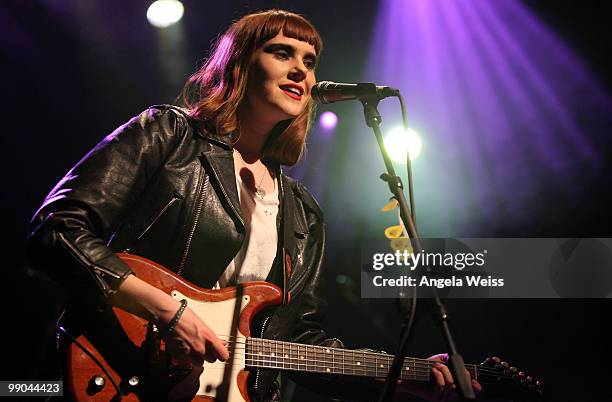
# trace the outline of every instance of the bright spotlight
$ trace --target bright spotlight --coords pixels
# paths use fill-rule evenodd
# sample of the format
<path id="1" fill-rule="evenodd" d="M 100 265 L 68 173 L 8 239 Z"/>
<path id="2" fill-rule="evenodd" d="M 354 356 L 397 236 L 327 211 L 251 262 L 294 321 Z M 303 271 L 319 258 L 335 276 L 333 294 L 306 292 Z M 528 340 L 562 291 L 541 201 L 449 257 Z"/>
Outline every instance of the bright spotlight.
<path id="1" fill-rule="evenodd" d="M 181 19 L 184 13 L 184 6 L 179 0 L 157 0 L 150 5 L 147 11 L 147 20 L 154 26 L 160 28 L 164 28 L 176 23 Z"/>
<path id="2" fill-rule="evenodd" d="M 338 118 L 336 114 L 330 111 L 325 111 L 327 112 L 322 113 L 319 120 L 322 127 L 326 129 L 332 129 L 336 127 L 338 120 Z"/>
<path id="3" fill-rule="evenodd" d="M 405 131 L 403 127 L 397 127 L 388 132 L 384 138 L 385 146 L 392 160 L 396 162 L 406 164 L 406 155 L 408 151 L 410 154 L 410 160 L 413 161 L 417 158 L 421 151 L 422 147 L 422 143 L 418 134 L 412 129 Z"/>

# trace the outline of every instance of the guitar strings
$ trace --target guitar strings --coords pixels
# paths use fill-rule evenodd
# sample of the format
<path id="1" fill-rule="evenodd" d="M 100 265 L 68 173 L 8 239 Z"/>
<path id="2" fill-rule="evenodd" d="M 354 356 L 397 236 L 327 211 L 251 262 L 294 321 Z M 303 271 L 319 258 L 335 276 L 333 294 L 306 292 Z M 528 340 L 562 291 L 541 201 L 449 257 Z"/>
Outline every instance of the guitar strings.
<path id="1" fill-rule="evenodd" d="M 395 356 L 384 353 L 379 353 L 362 350 L 357 350 L 337 348 L 328 347 L 316 345 L 307 345 L 297 344 L 289 342 L 249 337 L 238 337 L 239 339 L 243 339 L 243 341 L 229 341 L 228 345 L 233 343 L 247 345 L 249 339 L 254 344 L 253 347 L 257 346 L 263 349 L 267 347 L 271 349 L 273 346 L 277 351 L 279 347 L 282 348 L 286 345 L 289 350 L 293 351 L 297 348 L 298 353 L 301 347 L 307 348 L 311 349 L 311 353 L 323 353 L 323 350 L 333 350 L 342 353 L 353 353 L 365 356 L 370 356 L 382 359 L 391 359 Z M 444 363 L 435 361 L 423 359 L 407 357 L 406 359 L 419 364 L 419 362 L 426 364 Z M 471 364 L 471 366 L 476 366 L 480 369 L 487 368 L 486 366 L 482 366 Z M 228 336 L 221 334 L 216 334 L 217 336 L 222 337 Z M 230 334 L 229 338 L 234 338 L 236 337 Z M 466 364 L 466 366 L 470 366 L 470 364 Z"/>
<path id="2" fill-rule="evenodd" d="M 342 361 L 338 360 L 320 359 L 321 356 L 307 356 L 303 358 L 290 356 L 284 356 L 280 354 L 274 356 L 266 353 L 246 352 L 238 356 L 238 359 L 234 356 L 234 361 L 239 359 L 249 360 L 253 363 L 271 363 L 291 365 L 298 365 L 321 367 L 328 367 L 342 365 L 348 368 L 344 371 L 349 371 L 351 362 L 345 359 Z M 365 359 L 359 359 L 360 363 L 363 360 L 363 365 L 353 365 L 353 371 L 358 370 L 364 371 L 371 370 L 376 371 L 383 368 L 378 366 L 379 362 L 372 361 L 367 358 Z M 424 367 L 421 365 L 415 365 L 411 372 L 422 371 L 429 373 L 429 367 Z M 222 362 L 217 364 L 229 364 L 232 362 Z M 246 348 L 240 348 L 237 350 L 246 350 Z"/>
<path id="3" fill-rule="evenodd" d="M 366 351 L 334 348 L 329 348 L 312 345 L 305 345 L 310 348 L 314 347 L 318 348 L 307 352 L 316 354 L 327 353 L 322 350 L 327 349 L 337 351 L 340 353 L 347 354 L 361 355 L 365 360 L 372 359 L 382 359 L 389 360 L 393 359 L 393 355 L 375 353 Z M 259 346 L 261 349 L 270 348 L 270 353 L 273 353 L 271 348 L 274 347 L 276 354 L 279 348 L 273 344 L 280 344 L 282 350 L 284 350 L 283 344 L 288 346 L 289 352 L 296 352 L 295 346 L 300 344 L 294 344 L 286 342 L 277 341 L 273 341 L 266 345 L 253 345 L 253 347 Z M 412 361 L 416 365 L 425 365 L 433 367 L 438 363 L 445 363 L 436 361 L 414 358 L 406 358 L 408 361 Z M 466 367 L 471 367 L 478 370 L 487 371 L 498 373 L 498 369 L 472 364 L 466 364 Z M 234 344 L 247 345 L 247 342 L 241 341 L 229 341 L 228 345 Z M 251 340 L 258 339 L 252 343 L 256 343 L 263 340 L 259 338 L 250 338 Z M 298 354 L 300 351 L 299 346 L 297 350 Z M 322 356 L 327 356 L 326 354 Z"/>
<path id="4" fill-rule="evenodd" d="M 219 338 L 240 339 L 244 339 L 240 341 L 228 340 L 227 345 L 243 345 L 246 351 L 248 340 L 254 343 L 259 343 L 258 347 L 263 348 L 268 347 L 278 349 L 278 345 L 282 348 L 286 344 L 290 352 L 299 352 L 300 344 L 282 341 L 270 340 L 261 338 L 245 337 L 232 335 L 216 334 Z M 363 360 L 365 364 L 374 364 L 374 367 L 366 366 L 371 369 L 377 369 L 378 360 L 372 361 L 367 359 L 378 359 L 392 360 L 394 356 L 381 353 L 381 354 L 373 352 L 347 349 L 331 348 L 315 345 L 305 345 L 301 347 L 316 348 L 308 353 L 325 353 L 325 349 L 333 350 L 346 354 L 357 354 L 365 358 L 358 360 Z M 508 376 L 499 369 L 473 364 L 466 364 L 466 369 L 473 371 L 479 376 L 483 375 L 500 376 Z M 413 369 L 430 371 L 438 363 L 444 364 L 444 362 L 431 361 L 415 358 L 406 358 L 407 362 L 412 361 Z M 286 359 L 302 361 L 306 360 L 314 363 L 335 364 L 335 360 L 316 359 L 327 355 L 322 356 L 315 356 L 315 359 L 300 359 L 296 357 L 290 357 L 278 356 L 277 359 Z M 244 355 L 267 356 L 251 352 Z M 244 348 L 234 346 L 233 350 L 241 350 Z M 347 364 L 346 357 L 341 364 Z M 255 358 L 247 357 L 247 359 L 258 360 Z M 283 363 L 278 361 L 274 361 L 274 363 Z M 297 364 L 288 362 L 287 364 Z M 364 365 L 359 367 L 367 367 Z"/>
<path id="5" fill-rule="evenodd" d="M 263 368 L 282 369 L 286 370 L 299 371 L 300 369 L 299 365 L 303 364 L 308 369 L 308 363 L 299 363 L 297 368 L 291 367 L 279 366 L 279 361 L 275 360 L 265 360 L 261 358 L 256 359 L 248 358 L 243 360 L 235 359 L 233 363 L 244 363 L 246 367 L 248 363 L 244 360 L 257 360 L 252 362 L 258 364 L 254 367 Z M 340 371 L 329 372 L 329 373 L 336 374 L 362 375 L 367 376 L 377 377 L 377 370 L 375 369 L 376 374 L 371 376 L 372 367 L 357 366 L 352 369 L 348 368 Z M 402 370 L 402 379 L 409 380 L 429 380 L 431 377 L 430 370 L 416 369 L 408 373 Z M 212 369 L 217 370 L 226 369 L 218 366 L 227 366 L 230 362 L 216 362 L 212 364 L 209 363 L 208 371 Z M 311 365 L 315 367 L 312 371 L 323 373 L 328 373 L 327 370 L 328 366 L 319 366 Z M 484 385 L 497 383 L 498 381 L 491 382 L 487 381 L 487 377 L 486 373 L 481 381 L 479 377 L 479 382 Z M 494 375 L 489 376 L 491 377 L 499 378 L 499 372 Z M 384 378 L 384 376 L 380 376 L 377 378 Z M 264 363 L 270 363 L 269 365 L 265 365 Z M 295 363 L 286 363 L 290 365 Z"/>
<path id="6" fill-rule="evenodd" d="M 246 355 L 265 356 L 276 357 L 279 359 L 287 359 L 304 361 L 305 360 L 317 363 L 336 363 L 336 359 L 329 360 L 327 359 L 316 359 L 320 357 L 325 357 L 329 355 L 316 355 L 324 352 L 316 350 L 308 353 L 315 353 L 315 359 L 300 359 L 297 357 L 286 357 L 279 354 L 276 356 L 272 356 L 265 354 L 251 352 L 247 352 Z M 361 356 L 365 359 L 354 359 L 358 361 L 364 361 L 365 364 L 371 364 L 378 365 L 380 359 L 390 360 L 393 356 L 389 355 L 385 355 L 381 356 L 370 352 L 354 351 L 358 354 L 372 354 L 375 356 Z M 498 376 L 503 374 L 497 369 L 471 364 L 466 364 L 466 368 L 476 371 L 477 370 L 479 375 L 489 373 Z M 423 361 L 414 360 L 413 365 L 416 368 L 429 370 L 437 364 L 442 362 L 421 360 Z M 333 349 L 346 354 L 352 353 L 353 351 L 349 349 Z M 247 345 L 245 342 L 237 342 L 237 344 Z M 343 364 L 347 364 L 345 356 Z M 279 353 L 270 350 L 269 353 Z M 236 350 L 241 350 L 244 348 L 236 348 Z M 296 350 L 290 350 L 290 352 L 296 352 Z M 338 358 L 338 365 L 340 362 Z"/>
<path id="7" fill-rule="evenodd" d="M 325 367 L 323 368 L 332 367 L 335 369 L 340 365 L 348 368 L 343 371 L 377 371 L 386 368 L 377 366 L 378 362 L 365 361 L 363 365 L 346 366 L 351 362 L 344 361 L 312 359 L 306 358 L 303 359 L 295 357 L 273 356 L 265 354 L 251 353 L 246 352 L 243 357 L 234 358 L 234 362 L 238 361 L 243 362 L 249 360 L 252 364 L 256 364 L 260 367 L 259 363 L 274 363 L 278 366 L 270 366 L 270 368 L 278 368 L 289 369 L 283 365 L 298 365 L 303 365 L 307 368 L 310 366 L 317 368 Z M 418 364 L 411 368 L 410 372 L 429 375 L 430 371 L 433 366 L 433 362 L 425 365 Z M 491 375 L 498 378 L 502 373 L 493 369 L 478 367 L 478 375 Z M 218 362 L 214 364 L 229 364 L 233 362 Z M 271 358 L 275 360 L 266 360 L 266 358 Z M 297 360 L 297 362 L 293 362 L 290 360 Z M 405 371 L 401 372 L 411 375 Z"/>
<path id="8" fill-rule="evenodd" d="M 322 370 L 334 365 L 333 370 L 338 368 L 334 366 L 341 363 L 347 368 L 342 370 L 342 373 L 357 375 L 362 374 L 366 375 L 368 370 L 377 372 L 380 367 L 366 364 L 357 366 L 347 366 L 348 362 L 333 361 L 310 359 L 300 359 L 295 357 L 291 357 L 263 355 L 254 353 L 247 353 L 244 355 L 254 355 L 257 357 L 235 357 L 232 361 L 209 363 L 209 365 L 226 365 L 240 363 L 247 365 L 247 361 L 253 364 L 260 368 L 271 368 L 292 370 L 292 367 L 285 367 L 284 364 L 298 366 L 295 370 L 299 370 L 300 365 L 304 365 L 306 369 L 311 365 L 314 369 L 322 369 L 318 371 L 324 373 L 328 371 Z M 478 379 L 481 384 L 492 384 L 486 381 L 487 377 L 493 377 L 497 378 L 501 375 L 508 378 L 510 377 L 493 369 L 478 366 Z M 411 368 L 410 372 L 402 371 L 404 375 L 416 377 L 417 375 L 430 377 L 430 371 L 432 367 L 423 367 L 422 365 Z M 265 360 L 266 357 L 276 358 L 276 360 Z M 298 360 L 297 363 L 285 361 L 288 360 Z M 261 365 L 264 363 L 270 363 L 276 365 Z M 352 371 L 352 373 L 345 373 L 348 371 Z M 480 376 L 484 377 L 482 382 Z M 404 378 L 408 380 L 413 378 Z M 326 363 L 322 365 L 318 363 Z"/>

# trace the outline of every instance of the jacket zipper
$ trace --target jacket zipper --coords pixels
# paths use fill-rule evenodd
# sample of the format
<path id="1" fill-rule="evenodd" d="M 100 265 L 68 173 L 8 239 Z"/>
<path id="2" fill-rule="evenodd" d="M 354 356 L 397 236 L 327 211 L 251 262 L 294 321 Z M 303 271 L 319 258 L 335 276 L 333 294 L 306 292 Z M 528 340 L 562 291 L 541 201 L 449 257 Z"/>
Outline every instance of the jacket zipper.
<path id="1" fill-rule="evenodd" d="M 296 277 L 296 278 L 293 285 L 289 287 L 288 292 L 294 295 L 297 293 L 296 290 L 301 283 L 305 276 L 308 270 L 304 268 L 304 262 L 302 261 L 301 263 L 302 271 L 298 277 Z M 297 254 L 298 256 L 303 255 L 301 249 L 298 245 L 297 247 Z"/>
<path id="2" fill-rule="evenodd" d="M 175 193 L 172 196 L 172 197 L 168 203 L 164 206 L 150 223 L 140 234 L 137 238 L 138 240 L 142 238 L 158 220 L 168 209 L 172 204 L 181 198 Z"/>
<path id="3" fill-rule="evenodd" d="M 254 386 L 255 392 L 257 395 L 258 385 L 259 387 L 260 371 L 262 370 L 258 369 L 256 371 L 255 383 Z M 262 325 L 260 334 L 260 338 L 263 338 L 267 322 L 268 322 L 271 316 L 267 316 Z"/>
<path id="4" fill-rule="evenodd" d="M 67 248 L 68 248 L 72 255 L 79 260 L 81 264 L 89 268 L 87 271 L 93 278 L 101 287 L 104 292 L 108 291 L 109 287 L 107 283 L 100 278 L 92 271 L 100 271 L 108 275 L 117 279 L 121 279 L 120 275 L 119 275 L 107 269 L 97 265 L 92 262 L 75 246 L 71 240 L 66 237 L 63 233 L 58 233 L 58 237 L 61 239 L 61 243 Z"/>
<path id="5" fill-rule="evenodd" d="M 76 257 L 80 260 L 82 264 L 87 266 L 93 269 L 98 270 L 119 280 L 121 276 L 107 269 L 95 264 L 85 257 L 80 251 L 72 242 L 72 241 L 65 237 L 64 233 L 58 233 L 58 235 L 62 240 L 64 244 L 68 247 L 75 257 Z"/>
<path id="6" fill-rule="evenodd" d="M 298 285 L 303 285 L 300 283 L 304 277 L 306 273 L 307 272 L 303 272 L 296 280 L 294 284 L 294 285 L 289 288 L 288 292 L 292 294 L 292 298 L 294 296 L 296 296 L 298 287 Z M 300 286 L 299 290 L 301 290 L 301 287 L 303 286 Z"/>
<path id="7" fill-rule="evenodd" d="M 209 178 L 206 174 L 204 183 L 199 193 L 199 198 L 196 210 L 195 218 L 187 239 L 186 245 L 182 255 L 181 259 L 177 273 L 180 277 L 184 268 L 187 258 L 191 242 L 201 214 L 203 206 L 204 200 L 204 193 L 205 193 L 209 183 Z"/>

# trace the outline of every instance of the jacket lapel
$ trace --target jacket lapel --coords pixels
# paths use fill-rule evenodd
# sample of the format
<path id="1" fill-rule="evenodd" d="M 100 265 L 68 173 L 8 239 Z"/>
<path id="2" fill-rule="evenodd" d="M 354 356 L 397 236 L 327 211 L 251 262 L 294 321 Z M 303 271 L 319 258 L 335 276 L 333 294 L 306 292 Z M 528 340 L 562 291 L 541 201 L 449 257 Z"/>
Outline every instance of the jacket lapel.
<path id="1" fill-rule="evenodd" d="M 222 149 L 214 147 L 210 151 L 202 153 L 203 158 L 210 168 L 212 178 L 217 182 L 225 201 L 229 207 L 229 211 L 234 217 L 241 224 L 243 229 L 246 227 L 243 220 L 236 183 L 234 162 L 231 147 Z"/>

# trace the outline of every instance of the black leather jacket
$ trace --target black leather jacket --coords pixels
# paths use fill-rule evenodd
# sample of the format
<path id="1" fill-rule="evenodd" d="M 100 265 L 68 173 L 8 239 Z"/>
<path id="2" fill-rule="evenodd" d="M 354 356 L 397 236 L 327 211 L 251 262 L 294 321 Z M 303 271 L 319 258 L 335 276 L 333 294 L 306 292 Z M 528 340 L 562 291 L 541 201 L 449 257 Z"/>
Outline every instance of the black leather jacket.
<path id="1" fill-rule="evenodd" d="M 53 189 L 33 218 L 28 243 L 28 253 L 31 261 L 50 276 L 67 287 L 69 295 L 80 298 L 97 293 L 99 300 L 109 296 L 130 273 L 130 269 L 114 254 L 126 250 L 162 264 L 201 287 L 211 287 L 240 249 L 246 235 L 236 185 L 231 146 L 226 139 L 200 130 L 181 108 L 165 105 L 150 108 L 115 131 L 88 153 Z M 279 250 L 286 249 L 291 259 L 291 273 L 284 269 L 279 252 L 268 280 L 280 285 L 291 297 L 271 315 L 264 336 L 268 338 L 341 347 L 341 341 L 328 338 L 320 325 L 325 307 L 321 294 L 322 263 L 324 248 L 324 225 L 321 210 L 304 186 L 281 173 L 279 168 L 278 179 L 283 208 L 287 208 L 289 218 L 279 220 Z M 269 390 L 273 374 L 262 376 L 261 396 Z"/>

